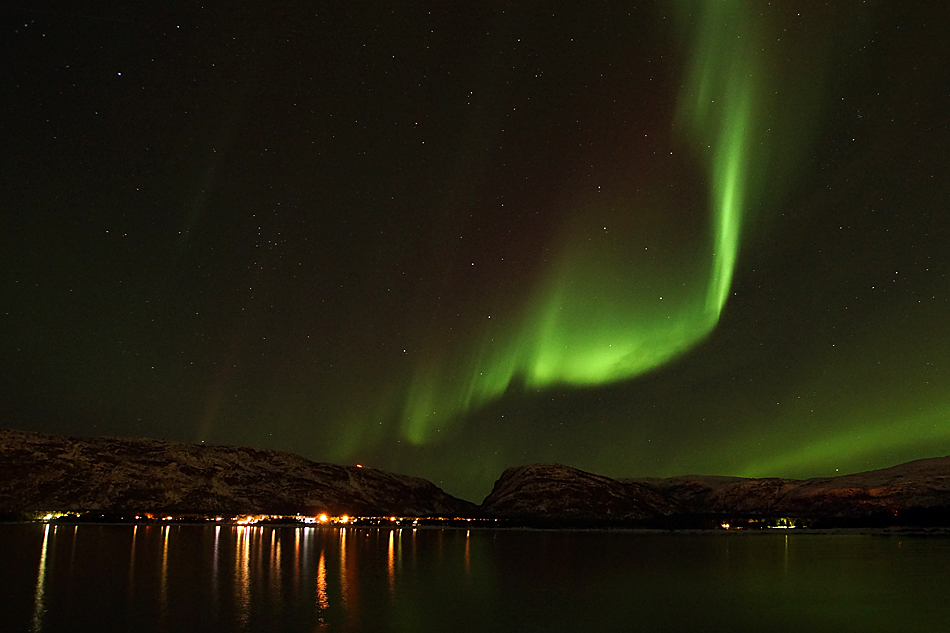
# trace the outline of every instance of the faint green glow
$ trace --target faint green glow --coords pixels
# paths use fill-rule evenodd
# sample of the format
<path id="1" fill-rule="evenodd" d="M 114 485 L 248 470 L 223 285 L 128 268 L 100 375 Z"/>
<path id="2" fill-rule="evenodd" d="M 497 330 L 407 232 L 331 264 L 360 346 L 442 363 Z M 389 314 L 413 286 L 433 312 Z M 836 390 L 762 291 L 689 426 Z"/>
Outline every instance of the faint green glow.
<path id="1" fill-rule="evenodd" d="M 422 354 L 410 383 L 402 419 L 402 435 L 415 444 L 425 443 L 444 431 L 445 421 L 500 396 L 513 386 L 538 389 L 555 385 L 592 386 L 628 379 L 652 370 L 689 350 L 715 327 L 728 298 L 738 253 L 743 219 L 754 197 L 749 189 L 757 101 L 761 80 L 757 67 L 756 28 L 751 3 L 733 0 L 682 1 L 683 24 L 690 48 L 684 83 L 675 118 L 675 132 L 686 141 L 705 168 L 709 192 L 711 242 L 705 247 L 690 244 L 696 254 L 654 262 L 648 246 L 657 237 L 635 220 L 639 216 L 664 217 L 663 202 L 628 201 L 606 209 L 579 202 L 546 277 L 530 293 L 520 314 L 485 324 L 476 350 L 465 357 L 447 360 L 436 345 Z"/>
<path id="2" fill-rule="evenodd" d="M 884 467 L 919 457 L 938 456 L 938 452 L 945 449 L 948 421 L 947 407 L 942 405 L 922 411 L 883 411 L 878 413 L 878 419 L 871 418 L 866 414 L 856 415 L 854 421 L 836 420 L 835 428 L 797 442 L 783 441 L 783 449 L 774 452 L 759 445 L 756 455 L 748 455 L 742 470 L 736 474 L 749 477 L 782 476 L 798 477 L 801 472 L 819 472 L 827 475 L 844 474 Z M 933 446 L 933 453 L 921 452 L 921 447 Z"/>

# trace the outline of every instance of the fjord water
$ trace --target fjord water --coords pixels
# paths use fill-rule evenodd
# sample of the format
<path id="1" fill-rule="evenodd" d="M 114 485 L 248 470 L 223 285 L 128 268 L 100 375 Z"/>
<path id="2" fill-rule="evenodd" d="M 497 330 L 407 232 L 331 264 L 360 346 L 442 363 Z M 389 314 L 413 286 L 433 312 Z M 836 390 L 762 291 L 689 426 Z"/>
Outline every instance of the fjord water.
<path id="1" fill-rule="evenodd" d="M 0 524 L 0 630 L 5 631 L 386 631 L 809 631 L 945 631 L 950 618 L 950 539 L 943 537 L 802 534 L 796 533 L 680 533 L 295 527 Z"/>

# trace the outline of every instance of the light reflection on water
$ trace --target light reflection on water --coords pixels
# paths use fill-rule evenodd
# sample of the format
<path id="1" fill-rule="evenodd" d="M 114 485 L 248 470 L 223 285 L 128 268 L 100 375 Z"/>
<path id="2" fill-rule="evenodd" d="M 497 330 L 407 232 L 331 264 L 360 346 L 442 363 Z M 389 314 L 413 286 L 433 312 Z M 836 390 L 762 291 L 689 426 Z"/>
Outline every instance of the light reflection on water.
<path id="1" fill-rule="evenodd" d="M 391 530 L 390 529 L 388 537 L 388 551 L 387 556 L 388 574 L 390 597 L 395 598 L 395 583 L 396 579 L 395 560 L 395 531 Z"/>
<path id="2" fill-rule="evenodd" d="M 471 535 L 470 530 L 466 530 L 465 549 L 464 559 L 465 569 L 466 575 L 470 574 L 471 569 L 470 548 L 470 539 Z"/>
<path id="3" fill-rule="evenodd" d="M 43 541 L 40 556 L 39 567 L 36 584 L 33 619 L 31 631 L 37 632 L 42 630 L 42 626 L 43 616 L 46 610 L 44 601 L 45 595 L 46 567 L 47 557 L 49 549 L 49 542 L 50 524 L 44 525 Z"/>
<path id="4" fill-rule="evenodd" d="M 347 567 L 346 562 L 347 547 L 346 538 L 349 530 L 346 527 L 339 530 L 340 543 L 339 550 L 339 558 L 340 562 L 339 573 L 342 603 L 344 610 L 346 610 L 349 596 L 349 586 L 347 580 Z"/>
<path id="5" fill-rule="evenodd" d="M 134 525 L 132 531 L 128 570 L 127 585 L 129 589 L 126 598 L 126 609 L 131 611 L 132 605 L 132 599 L 135 594 L 135 579 L 136 547 L 138 539 L 139 525 Z M 79 526 L 75 526 L 73 541 L 73 552 L 75 549 L 75 534 Z"/>
<path id="6" fill-rule="evenodd" d="M 218 579 L 219 575 L 219 546 L 221 526 L 217 525 L 214 529 L 213 559 L 212 566 L 212 574 L 211 578 L 212 586 L 212 598 L 215 610 L 217 610 L 218 604 L 218 599 L 219 583 Z"/>
<path id="7" fill-rule="evenodd" d="M 318 567 L 317 578 L 317 595 L 316 602 L 318 610 L 319 623 L 324 624 L 324 613 L 329 609 L 329 603 L 327 582 L 325 553 L 321 550 Z"/>
<path id="8" fill-rule="evenodd" d="M 841 631 L 938 630 L 950 617 L 950 607 L 943 597 L 950 588 L 950 538 L 795 535 L 716 535 L 342 528 L 320 527 L 85 525 L 74 527 L 34 524 L 0 525 L 0 600 L 11 599 L 2 611 L 13 624 L 3 631 L 51 631 L 83 629 L 82 623 L 103 630 L 170 631 L 427 631 L 431 630 L 504 631 L 666 630 L 671 631 L 798 631 L 812 628 Z"/>
<path id="9" fill-rule="evenodd" d="M 250 611 L 250 540 L 252 528 L 240 525 L 237 529 L 237 539 L 235 545 L 235 576 L 237 580 L 235 584 L 238 620 L 241 625 L 247 625 Z"/>
<path id="10" fill-rule="evenodd" d="M 163 539 L 161 572 L 160 595 L 160 625 L 163 630 L 168 618 L 168 602 L 167 598 L 168 592 L 168 548 L 170 527 L 165 525 L 162 529 Z"/>

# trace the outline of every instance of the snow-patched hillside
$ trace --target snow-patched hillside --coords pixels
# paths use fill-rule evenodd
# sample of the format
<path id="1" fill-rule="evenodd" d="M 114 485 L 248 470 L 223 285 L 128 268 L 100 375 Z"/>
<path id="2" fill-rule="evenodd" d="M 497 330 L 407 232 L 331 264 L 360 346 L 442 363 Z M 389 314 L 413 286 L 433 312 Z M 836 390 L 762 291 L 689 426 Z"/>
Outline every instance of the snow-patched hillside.
<path id="1" fill-rule="evenodd" d="M 249 448 L 184 444 L 145 439 L 113 438 L 80 439 L 12 430 L 0 430 L 0 512 L 22 512 L 40 510 L 90 510 L 104 512 L 134 512 L 315 514 L 323 512 L 369 516 L 438 516 L 472 512 L 475 506 L 447 494 L 427 480 L 373 469 L 312 462 L 294 454 Z"/>
<path id="2" fill-rule="evenodd" d="M 537 464 L 507 469 L 479 509 L 485 516 L 520 520 L 617 521 L 662 526 L 710 526 L 718 524 L 719 518 L 742 517 L 746 519 L 790 517 L 813 520 L 820 525 L 894 525 L 906 520 L 909 524 L 950 525 L 950 456 L 920 460 L 885 469 L 849 475 L 804 480 L 685 475 L 669 478 L 614 479 L 558 464 Z"/>

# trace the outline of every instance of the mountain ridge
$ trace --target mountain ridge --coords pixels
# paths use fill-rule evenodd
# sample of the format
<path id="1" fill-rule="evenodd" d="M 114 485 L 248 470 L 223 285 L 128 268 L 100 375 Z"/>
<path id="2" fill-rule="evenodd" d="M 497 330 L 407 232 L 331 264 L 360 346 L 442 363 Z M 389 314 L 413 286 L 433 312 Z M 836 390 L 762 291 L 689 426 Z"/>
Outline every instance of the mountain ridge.
<path id="1" fill-rule="evenodd" d="M 0 430 L 0 511 L 21 512 L 48 509 L 112 512 L 137 512 L 310 514 L 321 513 L 364 515 L 442 516 L 473 512 L 475 504 L 452 497 L 427 480 L 371 468 L 313 462 L 291 453 L 262 449 L 168 442 L 143 438 L 99 438 L 83 439 L 13 430 Z"/>
<path id="2" fill-rule="evenodd" d="M 0 428 L 0 513 L 19 513 L 52 510 L 218 514 L 262 513 L 314 515 L 321 512 L 366 516 L 463 517 L 496 519 L 515 524 L 610 524 L 651 527 L 687 526 L 710 527 L 738 517 L 748 522 L 788 516 L 831 524 L 927 523 L 950 526 L 950 456 L 919 459 L 878 470 L 827 477 L 803 479 L 684 475 L 673 477 L 613 478 L 560 464 L 531 464 L 506 468 L 480 505 L 452 496 L 425 479 L 372 468 L 314 462 L 291 453 L 263 449 L 170 442 L 144 438 L 78 438 Z"/>

